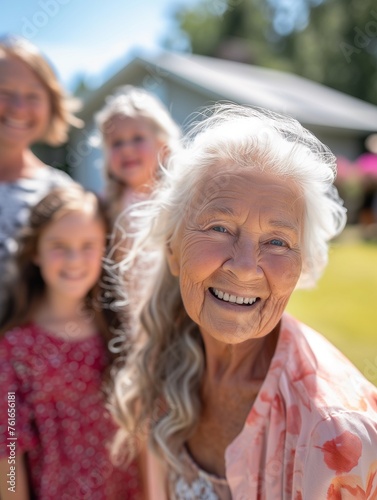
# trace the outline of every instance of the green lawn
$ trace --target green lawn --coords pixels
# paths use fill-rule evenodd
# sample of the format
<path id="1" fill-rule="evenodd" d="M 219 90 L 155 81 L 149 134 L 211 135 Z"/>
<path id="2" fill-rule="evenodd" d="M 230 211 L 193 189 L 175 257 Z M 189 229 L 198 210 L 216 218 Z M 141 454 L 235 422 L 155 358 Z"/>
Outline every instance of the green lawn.
<path id="1" fill-rule="evenodd" d="M 287 310 L 296 317 L 323 334 L 347 356 L 371 382 L 377 385 L 377 244 L 347 241 L 335 243 L 331 246 L 329 264 L 316 289 L 306 291 L 302 290 L 294 292 L 289 303 Z"/>

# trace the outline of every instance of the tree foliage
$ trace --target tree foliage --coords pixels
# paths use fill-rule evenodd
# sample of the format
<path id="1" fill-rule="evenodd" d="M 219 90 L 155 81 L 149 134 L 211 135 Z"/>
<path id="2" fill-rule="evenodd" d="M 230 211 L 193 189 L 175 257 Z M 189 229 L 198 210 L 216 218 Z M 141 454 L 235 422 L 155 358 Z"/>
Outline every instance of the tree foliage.
<path id="1" fill-rule="evenodd" d="M 190 9 L 181 7 L 175 12 L 174 16 L 179 32 L 165 43 L 172 49 L 186 40 L 186 49 L 198 54 L 227 58 L 268 67 L 290 71 L 368 101 L 377 104 L 377 6 L 374 0 L 202 0 Z"/>

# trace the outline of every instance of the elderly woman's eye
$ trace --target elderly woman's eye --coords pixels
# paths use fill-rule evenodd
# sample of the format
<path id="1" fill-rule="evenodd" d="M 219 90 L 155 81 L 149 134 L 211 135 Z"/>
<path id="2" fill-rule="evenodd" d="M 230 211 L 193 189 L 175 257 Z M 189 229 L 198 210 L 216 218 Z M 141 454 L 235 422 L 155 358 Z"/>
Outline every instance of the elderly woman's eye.
<path id="1" fill-rule="evenodd" d="M 286 246 L 286 243 L 283 241 L 279 239 L 272 239 L 271 241 L 270 239 L 270 244 L 276 246 L 282 246 L 280 247 Z"/>
<path id="2" fill-rule="evenodd" d="M 212 230 L 218 232 L 226 233 L 227 231 L 227 229 L 222 226 L 216 226 L 212 227 Z"/>

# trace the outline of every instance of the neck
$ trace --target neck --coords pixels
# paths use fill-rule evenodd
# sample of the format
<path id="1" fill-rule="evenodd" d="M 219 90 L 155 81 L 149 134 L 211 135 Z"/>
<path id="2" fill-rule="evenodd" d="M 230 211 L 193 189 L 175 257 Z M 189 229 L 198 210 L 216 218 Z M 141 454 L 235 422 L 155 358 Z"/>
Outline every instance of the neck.
<path id="1" fill-rule="evenodd" d="M 55 297 L 47 296 L 39 308 L 34 315 L 33 320 L 47 331 L 67 341 L 76 341 L 89 338 L 98 333 L 92 311 L 88 311 L 85 306 L 84 300 L 71 300 L 66 297 Z"/>
<path id="2" fill-rule="evenodd" d="M 47 294 L 41 304 L 36 316 L 41 320 L 61 322 L 68 322 L 77 320 L 85 315 L 85 305 L 83 299 L 72 299 L 68 297 L 58 297 L 51 294 Z"/>
<path id="3" fill-rule="evenodd" d="M 206 368 L 205 377 L 208 383 L 214 382 L 218 387 L 218 383 L 251 382 L 264 379 L 266 375 L 278 341 L 279 326 L 274 331 L 262 338 L 249 340 L 238 344 L 223 344 L 212 338 L 202 337 L 205 345 L 206 359 Z"/>
<path id="4" fill-rule="evenodd" d="M 132 187 L 127 187 L 125 192 L 127 197 L 127 193 L 129 196 L 136 195 L 147 195 L 151 193 L 152 189 L 152 187 L 148 185 L 140 185 L 142 186 Z"/>
<path id="5" fill-rule="evenodd" d="M 122 203 L 123 207 L 127 207 L 130 205 L 134 204 L 135 202 L 147 200 L 149 195 L 151 191 L 151 189 L 144 186 L 144 189 L 143 187 L 136 189 L 128 187 L 126 189 L 123 194 L 122 201 Z"/>
<path id="6" fill-rule="evenodd" d="M 8 148 L 4 146 L 0 146 L 0 181 L 10 182 L 25 177 L 30 177 L 42 166 L 42 162 L 28 149 L 22 149 Z"/>

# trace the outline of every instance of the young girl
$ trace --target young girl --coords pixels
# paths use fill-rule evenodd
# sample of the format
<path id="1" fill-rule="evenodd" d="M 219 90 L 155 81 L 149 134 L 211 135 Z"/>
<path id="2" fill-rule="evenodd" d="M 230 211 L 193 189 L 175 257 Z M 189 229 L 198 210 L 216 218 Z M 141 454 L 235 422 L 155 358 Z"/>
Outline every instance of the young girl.
<path id="1" fill-rule="evenodd" d="M 130 86 L 126 86 L 113 96 L 109 97 L 105 106 L 96 116 L 96 122 L 102 136 L 105 158 L 105 167 L 107 183 L 105 196 L 111 206 L 111 216 L 114 221 L 118 214 L 133 203 L 148 198 L 153 182 L 157 175 L 159 163 L 165 161 L 180 136 L 180 130 L 161 101 L 151 94 L 143 89 Z"/>
<path id="2" fill-rule="evenodd" d="M 108 227 L 103 206 L 96 196 L 78 186 L 54 189 L 32 209 L 30 220 L 21 237 L 16 261 L 18 273 L 14 280 L 6 317 L 1 325 L 0 356 L 1 417 L 0 448 L 0 495 L 3 500 L 7 498 L 75 499 L 140 499 L 138 468 L 133 464 L 125 470 L 113 466 L 108 455 L 107 445 L 111 442 L 115 428 L 105 411 L 103 394 L 101 388 L 103 374 L 109 360 L 105 346 L 109 336 L 110 313 L 101 307 L 98 284 L 103 277 L 101 269 Z"/>
<path id="3" fill-rule="evenodd" d="M 52 146 L 62 144 L 66 141 L 69 124 L 79 126 L 81 122 L 71 114 L 73 101 L 66 96 L 49 64 L 34 45 L 19 37 L 7 36 L 0 38 L 0 278 L 0 318 L 3 309 L 1 299 L 6 289 L 4 275 L 10 255 L 14 252 L 15 246 L 14 236 L 20 227 L 26 222 L 30 208 L 54 187 L 72 183 L 71 178 L 63 172 L 46 165 L 35 156 L 29 147 L 37 142 L 43 142 Z"/>

